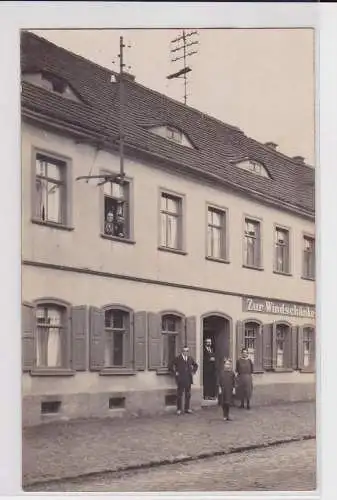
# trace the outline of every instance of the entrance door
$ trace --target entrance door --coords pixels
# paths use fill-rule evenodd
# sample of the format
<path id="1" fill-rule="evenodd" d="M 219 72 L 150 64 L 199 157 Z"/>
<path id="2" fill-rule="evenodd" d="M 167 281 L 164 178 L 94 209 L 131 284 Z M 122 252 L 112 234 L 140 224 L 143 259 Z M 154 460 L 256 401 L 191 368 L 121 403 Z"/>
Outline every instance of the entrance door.
<path id="1" fill-rule="evenodd" d="M 218 374 L 220 369 L 222 368 L 225 357 L 229 357 L 230 344 L 229 331 L 229 322 L 227 319 L 220 316 L 213 315 L 204 318 L 203 323 L 203 374 L 203 393 L 204 399 L 216 398 L 218 394 Z M 205 355 L 205 343 L 206 339 L 211 339 L 212 348 L 215 354 L 215 358 L 214 369 L 211 369 L 208 359 Z"/>

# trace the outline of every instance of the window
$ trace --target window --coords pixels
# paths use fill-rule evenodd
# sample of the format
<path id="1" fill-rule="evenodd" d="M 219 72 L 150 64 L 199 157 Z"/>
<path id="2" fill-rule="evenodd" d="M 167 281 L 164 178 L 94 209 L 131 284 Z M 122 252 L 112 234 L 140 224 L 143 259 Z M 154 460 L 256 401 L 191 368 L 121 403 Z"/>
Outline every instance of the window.
<path id="1" fill-rule="evenodd" d="M 289 273 L 289 231 L 282 228 L 276 227 L 275 232 L 275 264 L 274 271 L 281 273 Z"/>
<path id="2" fill-rule="evenodd" d="M 212 258 L 219 259 L 226 259 L 226 213 L 225 211 L 210 207 L 208 207 L 208 221 L 207 244 L 207 256 Z"/>
<path id="3" fill-rule="evenodd" d="M 68 332 L 65 327 L 66 321 L 66 313 L 65 308 L 52 305 L 37 306 L 36 313 L 37 332 L 36 351 L 36 364 L 37 368 L 67 368 L 67 352 L 68 348 L 67 337 Z"/>
<path id="4" fill-rule="evenodd" d="M 244 346 L 247 351 L 248 351 L 248 355 L 254 365 L 257 345 L 257 338 L 260 326 L 259 325 L 255 323 L 250 322 L 245 324 L 244 339 Z"/>
<path id="5" fill-rule="evenodd" d="M 126 352 L 130 329 L 130 314 L 122 310 L 115 309 L 105 310 L 105 356 L 104 363 L 106 368 L 113 367 L 123 367 L 126 363 Z"/>
<path id="6" fill-rule="evenodd" d="M 311 237 L 304 236 L 304 240 L 303 271 L 303 277 L 310 279 L 315 279 L 315 239 Z"/>
<path id="7" fill-rule="evenodd" d="M 314 360 L 314 334 L 315 336 L 314 328 L 310 327 L 305 327 L 303 330 L 303 364 L 304 368 L 309 368 L 312 364 Z"/>
<path id="8" fill-rule="evenodd" d="M 286 356 L 286 343 L 288 340 L 287 336 L 288 336 L 289 327 L 286 325 L 278 325 L 276 331 L 276 368 L 282 368 L 286 367 L 287 363 Z"/>
<path id="9" fill-rule="evenodd" d="M 182 133 L 181 131 L 169 126 L 166 129 L 167 138 L 178 143 L 181 143 L 182 141 Z"/>
<path id="10" fill-rule="evenodd" d="M 108 182 L 104 184 L 104 235 L 124 239 L 129 239 L 130 237 L 129 197 L 129 183 L 125 181 L 122 185 L 114 182 Z"/>
<path id="11" fill-rule="evenodd" d="M 164 315 L 162 317 L 161 332 L 164 338 L 163 347 L 162 366 L 166 368 L 171 366 L 176 356 L 178 355 L 180 346 L 179 347 L 179 343 L 182 327 L 182 321 L 180 317 L 173 315 Z"/>
<path id="12" fill-rule="evenodd" d="M 260 234 L 261 230 L 260 226 L 260 222 L 245 218 L 245 228 L 244 255 L 244 265 L 248 267 L 259 268 L 261 265 L 261 247 Z"/>
<path id="13" fill-rule="evenodd" d="M 66 170 L 67 166 L 65 162 L 38 153 L 36 156 L 35 179 L 35 194 L 34 198 L 35 202 L 35 218 L 40 221 L 47 223 L 61 224 L 65 225 L 67 223 L 66 216 Z"/>
<path id="14" fill-rule="evenodd" d="M 182 250 L 182 198 L 165 193 L 161 193 L 161 204 L 160 211 L 161 227 L 160 246 L 164 248 L 171 249 Z"/>
<path id="15" fill-rule="evenodd" d="M 72 100 L 77 102 L 81 102 L 81 100 L 77 94 L 65 80 L 56 75 L 50 73 L 42 72 L 38 72 L 36 73 L 24 73 L 22 76 L 22 80 L 31 84 L 41 87 L 46 90 L 52 92 L 56 93 L 64 97 Z"/>
<path id="16" fill-rule="evenodd" d="M 266 168 L 259 162 L 254 160 L 247 159 L 237 163 L 238 167 L 244 170 L 259 176 L 263 177 L 270 178 L 270 176 Z"/>

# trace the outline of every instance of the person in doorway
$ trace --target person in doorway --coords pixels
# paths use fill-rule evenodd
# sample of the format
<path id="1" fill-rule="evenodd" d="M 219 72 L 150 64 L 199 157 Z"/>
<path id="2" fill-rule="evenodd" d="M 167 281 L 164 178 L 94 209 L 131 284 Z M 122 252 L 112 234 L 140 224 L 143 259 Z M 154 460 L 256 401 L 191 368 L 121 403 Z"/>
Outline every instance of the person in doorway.
<path id="1" fill-rule="evenodd" d="M 252 373 L 253 375 L 253 365 L 252 361 L 248 357 L 248 352 L 246 348 L 241 349 L 241 355 L 236 364 L 237 382 L 237 390 L 239 398 L 241 402 L 240 408 L 244 408 L 245 401 L 246 403 L 246 407 L 249 411 L 250 407 L 250 402 L 252 394 L 253 388 Z"/>
<path id="2" fill-rule="evenodd" d="M 215 358 L 215 354 L 212 345 L 211 339 L 207 338 L 205 341 L 203 356 L 203 379 L 204 395 L 204 399 L 214 399 L 216 396 L 216 379 Z"/>
<path id="3" fill-rule="evenodd" d="M 229 412 L 232 399 L 233 390 L 235 385 L 235 375 L 233 371 L 231 359 L 225 359 L 223 368 L 219 374 L 219 382 L 221 393 L 221 404 L 223 411 L 223 417 L 226 422 L 232 419 L 229 416 Z"/>
<path id="4" fill-rule="evenodd" d="M 187 346 L 184 346 L 181 354 L 175 358 L 172 367 L 175 375 L 177 387 L 177 414 L 180 415 L 182 411 L 182 402 L 183 394 L 185 395 L 185 399 L 184 410 L 186 414 L 192 413 L 190 406 L 191 390 L 191 386 L 193 383 L 193 376 L 197 371 L 198 365 L 193 358 L 189 354 L 189 350 Z"/>

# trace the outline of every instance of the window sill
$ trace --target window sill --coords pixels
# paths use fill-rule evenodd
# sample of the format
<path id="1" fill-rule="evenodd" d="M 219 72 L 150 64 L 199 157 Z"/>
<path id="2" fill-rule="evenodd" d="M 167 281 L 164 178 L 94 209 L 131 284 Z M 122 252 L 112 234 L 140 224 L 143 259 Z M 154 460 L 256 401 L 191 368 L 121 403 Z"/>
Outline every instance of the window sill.
<path id="1" fill-rule="evenodd" d="M 30 220 L 35 224 L 52 228 L 68 231 L 73 231 L 74 229 L 74 227 L 63 224 L 57 223 L 50 221 L 43 221 L 39 219 L 33 218 Z"/>
<path id="2" fill-rule="evenodd" d="M 301 374 L 302 373 L 307 374 L 315 373 L 315 369 L 313 368 L 303 368 L 299 370 Z"/>
<path id="3" fill-rule="evenodd" d="M 262 267 L 251 266 L 243 264 L 242 267 L 248 269 L 259 271 L 264 271 L 264 268 Z"/>
<path id="4" fill-rule="evenodd" d="M 286 367 L 282 368 L 273 368 L 273 371 L 276 373 L 290 373 L 294 371 L 292 368 L 289 368 Z"/>
<path id="5" fill-rule="evenodd" d="M 159 368 L 156 370 L 156 374 L 159 375 L 167 375 L 171 376 L 173 375 L 172 370 L 171 372 L 168 368 L 162 367 L 163 368 Z"/>
<path id="6" fill-rule="evenodd" d="M 315 281 L 315 278 L 314 277 L 302 276 L 301 275 L 301 279 L 308 281 Z"/>
<path id="7" fill-rule="evenodd" d="M 62 368 L 58 369 L 54 368 L 36 368 L 30 372 L 31 376 L 74 376 L 76 372 L 74 370 Z"/>
<path id="8" fill-rule="evenodd" d="M 99 373 L 100 376 L 105 376 L 120 375 L 125 376 L 136 375 L 136 371 L 132 369 L 128 368 L 103 368 Z"/>
<path id="9" fill-rule="evenodd" d="M 135 241 L 127 238 L 123 238 L 115 236 L 107 235 L 103 233 L 100 234 L 101 238 L 113 241 L 121 242 L 122 243 L 133 244 L 137 243 Z"/>
<path id="10" fill-rule="evenodd" d="M 277 275 L 280 275 L 289 277 L 293 276 L 292 273 L 285 272 L 274 270 L 273 273 Z"/>
<path id="11" fill-rule="evenodd" d="M 159 246 L 158 249 L 160 251 L 168 252 L 171 253 L 183 255 L 187 255 L 187 252 L 179 249 L 177 249 L 166 247 Z"/>
<path id="12" fill-rule="evenodd" d="M 264 374 L 265 372 L 266 371 L 262 369 L 258 369 L 253 371 L 253 375 L 258 374 Z"/>
<path id="13" fill-rule="evenodd" d="M 220 263 L 229 264 L 230 264 L 230 261 L 226 259 L 211 257 L 213 256 L 206 256 L 206 260 Z"/>

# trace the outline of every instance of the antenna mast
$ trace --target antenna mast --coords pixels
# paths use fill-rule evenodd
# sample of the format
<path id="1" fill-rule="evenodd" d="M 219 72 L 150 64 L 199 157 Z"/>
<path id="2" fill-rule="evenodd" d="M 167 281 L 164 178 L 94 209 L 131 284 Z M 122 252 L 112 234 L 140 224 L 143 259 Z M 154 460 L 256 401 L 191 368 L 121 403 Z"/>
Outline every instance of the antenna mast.
<path id="1" fill-rule="evenodd" d="M 198 31 L 193 31 L 187 32 L 183 29 L 182 35 L 175 39 L 171 41 L 171 47 L 170 51 L 171 55 L 171 62 L 173 63 L 183 59 L 183 68 L 176 72 L 167 76 L 169 80 L 184 77 L 184 103 L 186 106 L 187 100 L 187 74 L 193 70 L 187 65 L 187 58 L 195 54 L 197 54 L 197 50 L 194 50 L 187 52 L 188 48 L 194 45 L 198 45 L 199 41 L 192 38 L 199 35 Z M 177 53 L 177 57 L 173 57 L 176 55 Z"/>

